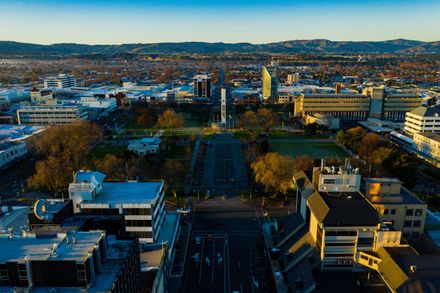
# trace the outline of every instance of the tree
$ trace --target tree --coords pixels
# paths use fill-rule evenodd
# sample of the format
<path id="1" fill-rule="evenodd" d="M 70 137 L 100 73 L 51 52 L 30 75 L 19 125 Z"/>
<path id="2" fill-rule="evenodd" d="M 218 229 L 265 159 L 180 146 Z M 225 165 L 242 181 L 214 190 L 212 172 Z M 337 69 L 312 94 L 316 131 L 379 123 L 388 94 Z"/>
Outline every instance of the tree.
<path id="1" fill-rule="evenodd" d="M 306 155 L 305 155 L 297 157 L 294 161 L 296 171 L 305 171 L 310 170 L 314 167 L 314 163 L 313 159 L 310 156 Z"/>
<path id="2" fill-rule="evenodd" d="M 258 128 L 259 128 L 259 121 L 255 112 L 251 110 L 249 110 L 239 116 L 239 123 L 240 127 L 242 127 L 248 130 L 254 130 Z"/>
<path id="3" fill-rule="evenodd" d="M 266 108 L 260 108 L 257 112 L 257 116 L 259 120 L 259 125 L 265 129 L 265 131 L 269 131 L 272 127 L 279 124 L 279 118 L 277 114 L 270 109 Z"/>
<path id="4" fill-rule="evenodd" d="M 181 161 L 175 160 L 166 160 L 162 167 L 162 169 L 160 173 L 166 184 L 167 190 L 173 192 L 175 195 L 177 191 L 181 189 L 184 182 L 187 176 L 186 171 Z"/>
<path id="5" fill-rule="evenodd" d="M 367 133 L 362 139 L 359 148 L 359 153 L 360 157 L 364 159 L 368 162 L 371 163 L 374 159 L 371 155 L 372 153 L 381 147 L 384 143 L 384 142 L 381 137 L 377 134 L 373 133 Z"/>
<path id="6" fill-rule="evenodd" d="M 136 109 L 135 108 L 136 122 L 139 126 L 148 127 L 152 126 L 156 120 L 157 118 L 156 113 L 150 109 L 145 107 L 140 107 Z"/>
<path id="7" fill-rule="evenodd" d="M 37 162 L 36 167 L 35 174 L 28 179 L 28 183 L 31 188 L 36 188 L 51 191 L 58 193 L 66 189 L 72 178 L 72 174 L 80 169 L 82 161 L 87 154 L 93 142 L 102 137 L 102 130 L 96 125 L 86 121 L 79 121 L 66 125 L 54 126 L 48 129 L 40 135 L 32 137 L 29 143 L 30 149 L 35 152 L 40 161 Z"/>
<path id="8" fill-rule="evenodd" d="M 106 154 L 106 156 L 101 160 L 94 161 L 96 162 L 95 163 L 96 169 L 107 175 L 106 179 L 109 180 L 120 181 L 125 180 L 125 161 L 123 158 L 119 158 L 116 156 L 112 154 Z"/>
<path id="9" fill-rule="evenodd" d="M 184 127 L 185 122 L 183 114 L 174 112 L 174 111 L 169 109 L 165 111 L 158 117 L 158 120 L 156 126 L 159 128 L 168 130 L 174 133 L 176 129 Z"/>
<path id="10" fill-rule="evenodd" d="M 283 156 L 277 153 L 267 153 L 266 155 L 258 157 L 255 162 L 251 163 L 251 168 L 254 173 L 256 182 L 260 183 L 264 185 L 267 191 L 273 191 L 275 196 L 280 193 L 284 194 L 288 193 L 286 192 L 293 187 L 292 178 L 294 171 L 294 163 L 293 159 L 289 156 Z"/>

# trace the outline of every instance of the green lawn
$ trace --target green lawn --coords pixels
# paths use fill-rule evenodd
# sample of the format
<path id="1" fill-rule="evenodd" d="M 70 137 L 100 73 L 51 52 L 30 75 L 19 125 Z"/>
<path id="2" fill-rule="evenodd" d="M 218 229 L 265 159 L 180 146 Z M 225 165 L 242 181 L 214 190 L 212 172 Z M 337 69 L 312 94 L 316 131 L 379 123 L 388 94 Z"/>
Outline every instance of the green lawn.
<path id="1" fill-rule="evenodd" d="M 314 159 L 320 159 L 326 157 L 337 157 L 344 158 L 348 156 L 343 149 L 333 143 L 311 142 L 292 142 L 286 143 L 282 142 L 270 141 L 270 146 L 269 151 L 273 152 L 277 152 L 283 155 L 289 155 L 294 158 L 303 155 L 307 155 Z"/>
<path id="2" fill-rule="evenodd" d="M 207 123 L 201 123 L 198 119 L 197 117 L 196 117 L 190 113 L 183 113 L 185 121 L 185 128 L 201 128 L 205 127 Z"/>

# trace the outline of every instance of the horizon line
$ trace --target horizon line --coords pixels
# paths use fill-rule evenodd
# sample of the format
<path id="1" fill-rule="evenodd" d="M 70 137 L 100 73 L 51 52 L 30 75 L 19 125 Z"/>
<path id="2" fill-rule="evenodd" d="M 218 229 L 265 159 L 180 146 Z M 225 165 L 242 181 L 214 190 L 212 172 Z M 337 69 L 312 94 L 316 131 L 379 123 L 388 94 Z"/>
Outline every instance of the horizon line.
<path id="1" fill-rule="evenodd" d="M 242 44 L 261 45 L 279 43 L 297 41 L 315 41 L 322 40 L 320 41 L 341 42 L 353 42 L 357 43 L 364 42 L 379 42 L 396 41 L 400 40 L 405 41 L 410 41 L 426 43 L 431 43 L 440 42 L 440 40 L 434 40 L 426 41 L 413 39 L 399 38 L 376 40 L 335 40 L 324 38 L 313 38 L 309 39 L 294 39 L 278 41 L 267 42 L 257 43 L 244 41 L 242 42 L 213 41 L 168 41 L 146 42 L 139 42 L 117 43 L 104 43 L 70 42 L 41 43 L 34 42 L 30 42 L 11 40 L 0 40 L 0 42 L 12 42 L 16 43 L 38 45 L 47 46 L 67 44 L 74 45 L 102 46 L 132 45 L 139 44 L 164 44 L 168 43 L 172 44 L 181 43 L 195 43 L 218 44 Z"/>

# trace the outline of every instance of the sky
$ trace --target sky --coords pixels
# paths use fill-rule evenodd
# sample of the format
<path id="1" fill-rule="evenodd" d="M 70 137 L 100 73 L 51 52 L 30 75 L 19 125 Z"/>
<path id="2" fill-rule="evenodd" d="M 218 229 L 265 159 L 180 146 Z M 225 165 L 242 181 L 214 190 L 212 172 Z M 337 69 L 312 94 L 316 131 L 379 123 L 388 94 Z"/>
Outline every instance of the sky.
<path id="1" fill-rule="evenodd" d="M 221 42 L 235 43 L 240 42 L 265 43 L 301 39 L 328 39 L 338 41 L 375 41 L 401 38 L 426 41 L 440 41 L 440 0 L 333 0 L 310 0 L 306 1 L 288 0 L 203 0 L 134 0 L 130 1 L 116 0 L 23 0 L 0 0 L 0 40 L 4 40 L 44 44 L 63 43 L 108 44 L 194 41 Z"/>

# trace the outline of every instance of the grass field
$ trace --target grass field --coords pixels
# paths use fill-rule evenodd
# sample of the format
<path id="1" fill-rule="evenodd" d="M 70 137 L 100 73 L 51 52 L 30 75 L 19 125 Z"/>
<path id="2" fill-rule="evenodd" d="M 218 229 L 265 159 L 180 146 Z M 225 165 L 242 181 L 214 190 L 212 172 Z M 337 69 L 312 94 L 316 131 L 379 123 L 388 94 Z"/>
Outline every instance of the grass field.
<path id="1" fill-rule="evenodd" d="M 282 142 L 270 141 L 270 146 L 269 151 L 273 152 L 277 152 L 283 155 L 289 155 L 294 158 L 303 155 L 307 155 L 314 159 L 320 159 L 326 157 L 335 157 L 344 158 L 348 156 L 343 149 L 333 143 L 319 142 Z"/>

